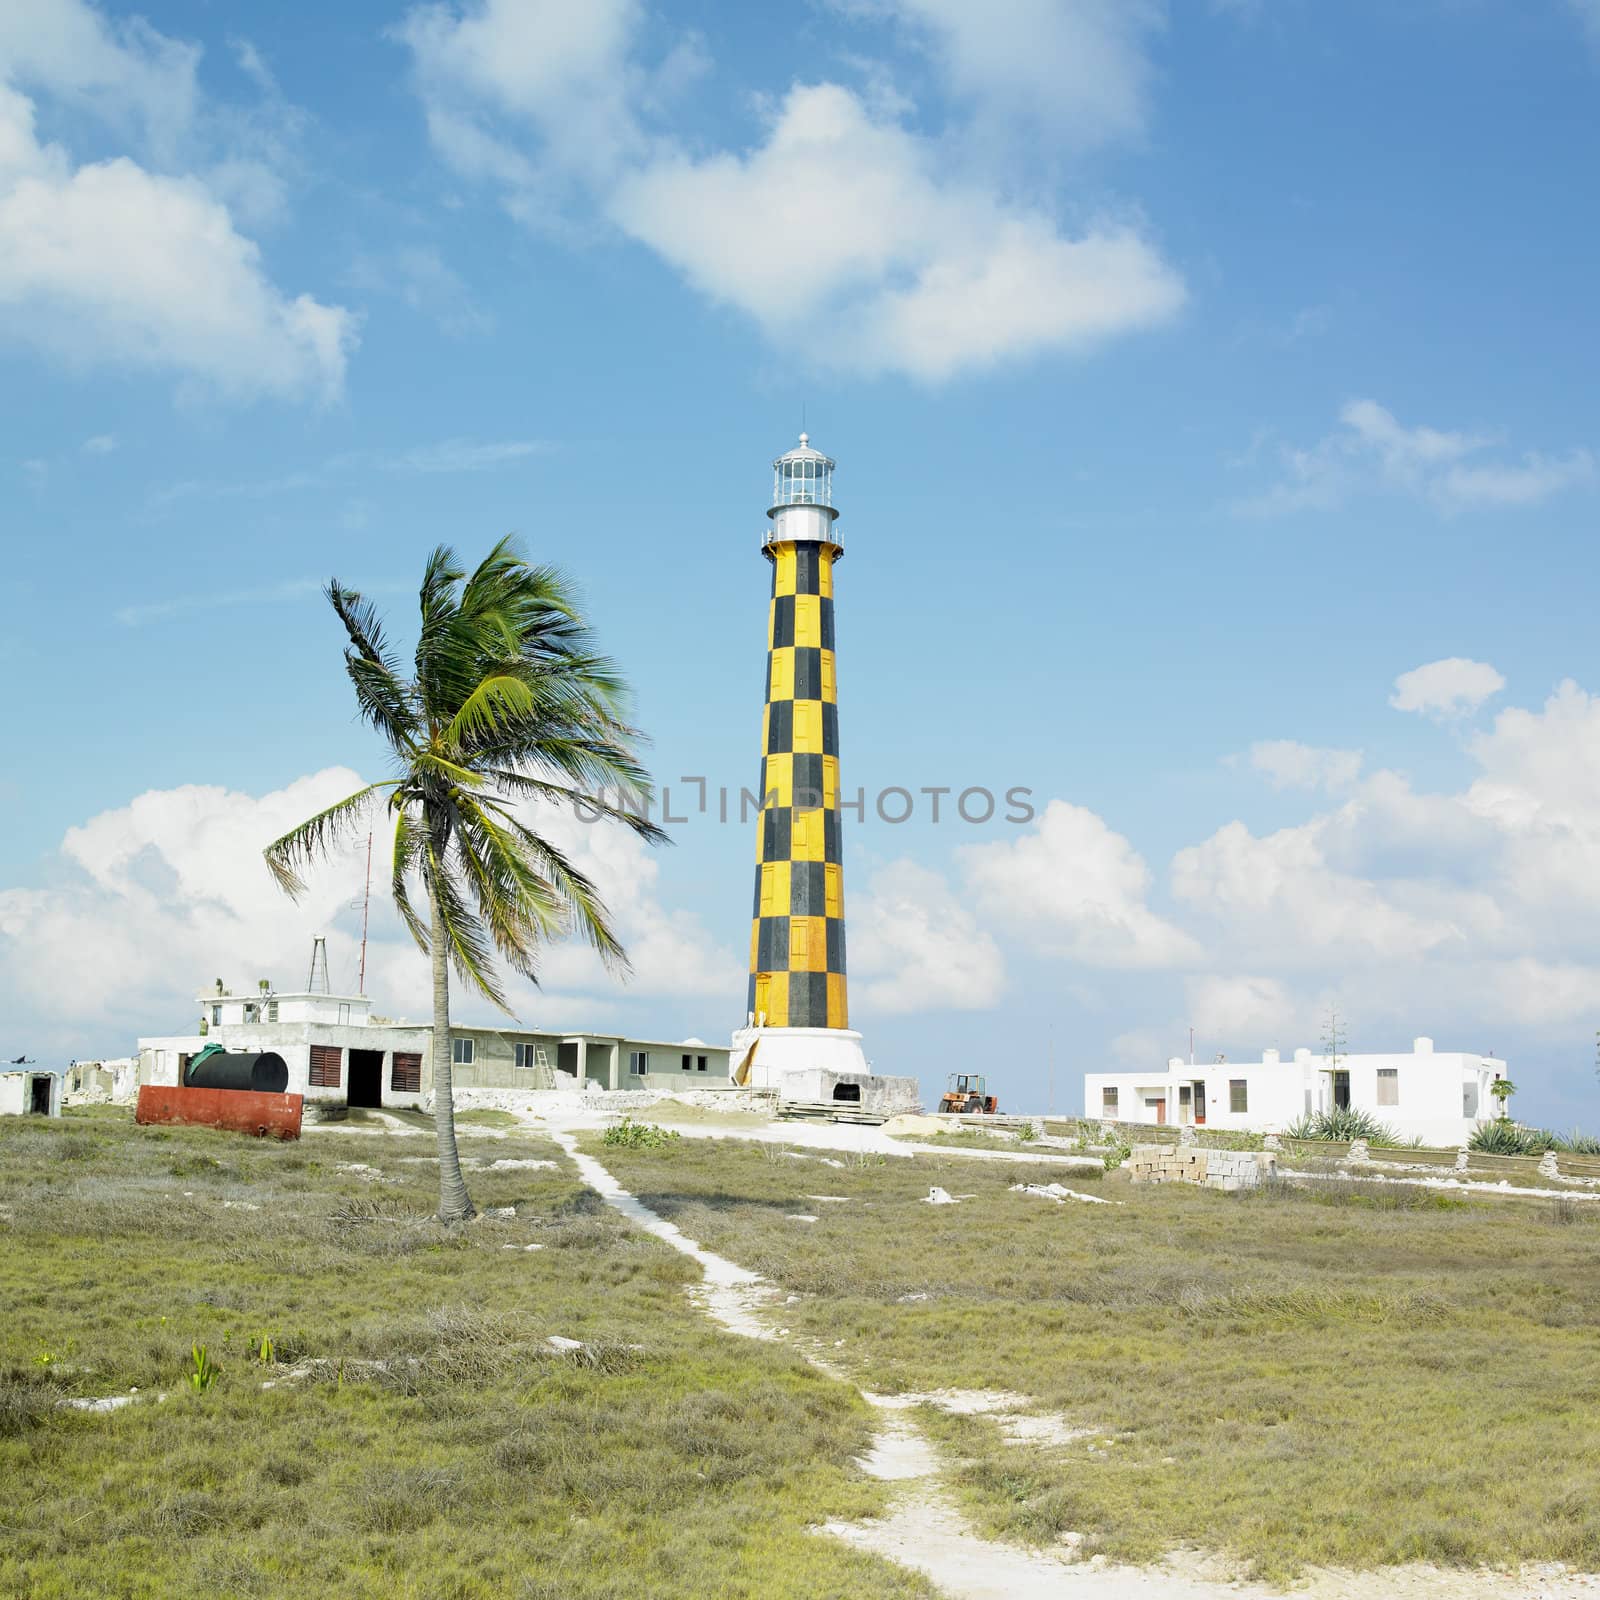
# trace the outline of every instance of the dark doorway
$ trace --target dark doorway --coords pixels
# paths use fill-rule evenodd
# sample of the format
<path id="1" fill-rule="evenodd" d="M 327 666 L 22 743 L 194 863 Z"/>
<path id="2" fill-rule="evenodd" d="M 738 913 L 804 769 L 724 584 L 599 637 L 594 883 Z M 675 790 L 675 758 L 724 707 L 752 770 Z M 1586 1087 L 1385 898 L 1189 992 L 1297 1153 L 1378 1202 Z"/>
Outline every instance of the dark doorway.
<path id="1" fill-rule="evenodd" d="M 861 1086 L 855 1083 L 840 1082 L 835 1085 L 833 1091 L 833 1099 L 837 1102 L 861 1103 Z"/>
<path id="2" fill-rule="evenodd" d="M 1350 1087 L 1348 1071 L 1336 1070 L 1333 1074 L 1333 1094 L 1334 1106 L 1338 1109 L 1348 1109 L 1350 1105 Z"/>
<path id="3" fill-rule="evenodd" d="M 32 1113 L 48 1116 L 50 1112 L 51 1090 L 51 1081 L 48 1076 L 36 1075 L 31 1078 L 31 1094 L 30 1109 Z"/>
<path id="4" fill-rule="evenodd" d="M 354 1107 L 380 1107 L 382 1102 L 382 1083 L 383 1051 L 353 1049 L 349 1051 L 348 1104 Z"/>
<path id="5" fill-rule="evenodd" d="M 1195 1082 L 1194 1087 L 1194 1124 L 1203 1126 L 1206 1121 L 1206 1101 L 1205 1086 L 1203 1082 Z"/>

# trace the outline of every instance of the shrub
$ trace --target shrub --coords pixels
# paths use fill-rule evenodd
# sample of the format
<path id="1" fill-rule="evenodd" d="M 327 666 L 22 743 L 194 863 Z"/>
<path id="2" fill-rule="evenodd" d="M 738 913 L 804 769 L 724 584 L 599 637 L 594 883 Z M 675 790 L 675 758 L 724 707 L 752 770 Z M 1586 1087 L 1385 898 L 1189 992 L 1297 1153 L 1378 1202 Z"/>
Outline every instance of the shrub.
<path id="1" fill-rule="evenodd" d="M 677 1131 L 663 1128 L 653 1124 L 635 1122 L 630 1116 L 624 1116 L 621 1122 L 607 1129 L 602 1136 L 602 1143 L 607 1146 L 634 1149 L 658 1149 L 678 1141 L 681 1136 Z"/>
<path id="2" fill-rule="evenodd" d="M 1286 1130 L 1288 1138 L 1306 1141 L 1350 1143 L 1360 1139 L 1371 1145 L 1395 1147 L 1404 1143 L 1396 1132 L 1367 1112 L 1356 1108 L 1334 1108 L 1330 1110 L 1305 1114 Z"/>
<path id="3" fill-rule="evenodd" d="M 1559 1151 L 1577 1155 L 1600 1156 L 1600 1137 L 1584 1133 L 1576 1128 L 1566 1135 L 1552 1135 L 1552 1147 Z"/>
<path id="4" fill-rule="evenodd" d="M 1546 1130 L 1526 1127 L 1506 1119 L 1496 1119 L 1477 1128 L 1469 1139 L 1469 1148 L 1488 1154 L 1537 1156 L 1551 1150 L 1581 1155 L 1600 1155 L 1600 1139 L 1576 1129 L 1566 1136 Z"/>

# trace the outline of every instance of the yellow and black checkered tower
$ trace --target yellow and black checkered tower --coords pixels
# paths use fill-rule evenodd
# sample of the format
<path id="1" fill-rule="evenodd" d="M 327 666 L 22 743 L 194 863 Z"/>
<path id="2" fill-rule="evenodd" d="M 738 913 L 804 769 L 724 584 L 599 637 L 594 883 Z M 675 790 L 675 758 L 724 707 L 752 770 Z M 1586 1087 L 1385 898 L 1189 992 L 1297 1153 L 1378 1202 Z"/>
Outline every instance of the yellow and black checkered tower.
<path id="1" fill-rule="evenodd" d="M 748 1009 L 757 1029 L 848 1029 L 840 814 L 839 732 L 836 694 L 833 572 L 843 552 L 834 527 L 838 513 L 832 503 L 833 461 L 812 448 L 803 432 L 798 446 L 774 462 L 775 482 L 763 552 L 772 565 L 758 839 Z"/>

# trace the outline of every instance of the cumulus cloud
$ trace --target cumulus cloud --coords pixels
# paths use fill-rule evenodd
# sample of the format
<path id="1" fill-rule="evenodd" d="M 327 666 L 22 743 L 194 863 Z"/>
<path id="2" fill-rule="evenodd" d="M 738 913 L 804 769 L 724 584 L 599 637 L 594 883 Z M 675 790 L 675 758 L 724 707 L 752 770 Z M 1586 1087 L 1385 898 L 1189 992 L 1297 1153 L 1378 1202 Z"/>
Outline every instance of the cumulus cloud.
<path id="1" fill-rule="evenodd" d="M 1068 350 L 1169 320 L 1185 301 L 1183 281 L 1133 218 L 1105 215 L 1067 230 L 1049 212 L 1007 198 L 1007 186 L 982 170 L 953 171 L 946 145 L 898 120 L 904 103 L 882 95 L 871 102 L 839 83 L 796 83 L 770 109 L 764 138 L 745 151 L 695 149 L 656 129 L 698 48 L 684 40 L 655 67 L 640 63 L 640 7 L 628 0 L 579 9 L 486 0 L 474 8 L 431 5 L 411 12 L 399 33 L 412 52 L 434 148 L 463 176 L 501 187 L 514 214 L 548 227 L 560 202 L 576 191 L 609 222 L 656 252 L 706 297 L 750 316 L 769 337 L 814 364 L 937 380 L 1041 351 Z M 926 35 L 972 94 L 991 100 L 1025 82 L 1040 102 L 1114 123 L 1111 111 L 1089 108 L 1023 48 L 1024 23 L 1049 13 L 1035 46 L 1055 60 L 1081 48 L 1072 77 L 1093 76 L 1106 94 L 1135 103 L 1136 8 L 1078 0 L 1065 7 L 1006 0 L 1011 45 L 976 58 L 964 42 L 976 26 L 957 5 L 910 0 L 898 11 Z M 820 319 L 827 319 L 829 338 L 813 336 Z"/>
<path id="2" fill-rule="evenodd" d="M 1363 760 L 1361 751 L 1311 746 L 1293 740 L 1272 740 L 1253 743 L 1249 753 L 1251 767 L 1267 776 L 1274 789 L 1296 788 L 1337 790 L 1347 788 L 1358 779 Z"/>
<path id="3" fill-rule="evenodd" d="M 1033 828 L 1016 840 L 969 846 L 959 852 L 964 880 L 978 907 L 997 926 L 1023 931 L 1056 956 L 1093 968 L 1152 968 L 1190 964 L 1199 959 L 1199 946 L 1184 932 L 1152 911 L 1146 901 L 1152 881 L 1149 869 L 1127 839 L 1111 830 L 1096 813 L 1058 799 L 1050 801 Z"/>
<path id="4" fill-rule="evenodd" d="M 965 0 L 845 0 L 840 10 L 886 14 L 897 18 L 934 59 L 949 90 L 970 103 L 984 120 L 1017 121 L 1087 145 L 1137 133 L 1144 127 L 1152 68 L 1147 51 L 1150 38 L 1165 25 L 1165 8 L 1154 0 L 995 0 L 978 7 Z"/>
<path id="5" fill-rule="evenodd" d="M 190 133 L 200 102 L 197 74 L 200 48 L 161 35 L 139 16 L 113 22 L 82 0 L 32 0 L 0 9 L 0 77 L 25 86 L 45 88 L 75 108 L 105 121 L 161 161 L 173 158 Z"/>
<path id="6" fill-rule="evenodd" d="M 831 338 L 805 342 L 812 360 L 873 371 L 889 369 L 933 381 L 1040 349 L 1069 348 L 1168 319 L 1184 301 L 1182 282 L 1136 229 L 1109 221 L 1067 238 L 1043 213 L 1006 208 L 992 193 L 942 176 L 936 148 L 895 122 L 876 118 L 854 93 L 835 84 L 793 88 L 784 99 L 764 144 L 743 155 L 666 155 L 624 178 L 612 201 L 612 213 L 626 230 L 650 245 L 707 295 L 748 313 L 780 342 L 826 319 Z"/>
<path id="7" fill-rule="evenodd" d="M 1490 664 L 1459 657 L 1451 657 L 1425 664 L 1398 676 L 1389 703 L 1395 709 L 1452 718 L 1470 714 L 1505 687 L 1505 678 Z"/>
<path id="8" fill-rule="evenodd" d="M 163 38 L 140 21 L 113 28 L 79 0 L 49 0 L 38 6 L 11 8 L 0 22 L 0 337 L 34 347 L 73 366 L 110 365 L 166 372 L 226 395 L 330 398 L 340 391 L 358 323 L 345 308 L 281 292 L 266 274 L 257 245 L 238 231 L 228 203 L 197 173 L 159 169 L 174 162 L 194 123 L 196 50 Z M 35 132 L 37 94 L 95 111 L 153 155 L 149 165 L 125 156 L 79 164 L 61 144 L 42 142 Z M 247 178 L 251 162 L 225 162 L 235 188 Z"/>
<path id="9" fill-rule="evenodd" d="M 312 935 L 326 934 L 334 984 L 354 985 L 357 967 L 365 839 L 310 877 L 307 895 L 292 903 L 277 889 L 260 857 L 264 845 L 310 814 L 362 786 L 352 770 L 332 767 L 259 796 L 202 784 L 150 791 L 65 833 L 57 872 L 48 887 L 0 890 L 0 1011 L 30 1049 L 82 1049 L 87 1037 L 109 1052 L 127 1050 L 136 1034 L 186 1030 L 194 1020 L 193 997 L 217 978 L 248 987 L 264 976 L 284 990 L 303 983 Z M 732 950 L 713 942 L 695 916 L 662 904 L 659 860 L 637 839 L 614 828 L 586 824 L 563 811 L 540 814 L 539 823 L 599 885 L 634 962 L 633 980 L 625 987 L 606 975 L 587 949 L 564 943 L 547 948 L 540 992 L 516 980 L 508 990 L 523 1019 L 549 1022 L 557 1005 L 562 1023 L 615 1015 L 631 996 L 706 998 L 716 1019 L 742 991 L 742 967 Z M 382 894 L 383 840 L 379 837 L 367 973 L 377 1010 L 425 1019 L 430 1007 L 427 968 Z M 464 1020 L 492 1020 L 501 1014 L 462 994 L 454 1011 Z"/>
<path id="10" fill-rule="evenodd" d="M 1361 781 L 1336 808 L 1264 836 L 1235 821 L 1173 858 L 1172 890 L 1218 969 L 1257 974 L 1286 986 L 1305 1028 L 1319 994 L 1336 987 L 1367 1030 L 1485 1029 L 1510 1022 L 1547 1037 L 1561 1036 L 1592 1004 L 1592 908 L 1600 892 L 1600 701 L 1568 680 L 1539 709 L 1509 708 L 1465 746 L 1480 772 L 1463 791 L 1419 794 L 1400 774 L 1380 771 Z M 1470 1048 L 1494 1044 L 1481 1036 Z"/>
<path id="11" fill-rule="evenodd" d="M 998 947 L 941 875 L 907 859 L 880 866 L 870 877 L 866 895 L 848 908 L 852 1002 L 876 1013 L 890 1014 L 929 1010 L 988 1008 L 997 1002 L 1005 988 L 1004 964 Z"/>
<path id="12" fill-rule="evenodd" d="M 1186 1014 L 1197 1033 L 1208 1039 L 1245 1040 L 1274 1039 L 1300 1021 L 1299 1008 L 1286 986 L 1278 979 L 1258 976 L 1205 974 L 1185 980 Z"/>
<path id="13" fill-rule="evenodd" d="M 1352 399 L 1341 409 L 1338 428 L 1311 447 L 1286 446 L 1278 452 L 1284 476 L 1267 490 L 1238 502 L 1241 510 L 1262 515 L 1337 508 L 1357 494 L 1380 492 L 1403 494 L 1421 500 L 1445 514 L 1533 505 L 1595 480 L 1595 458 L 1590 450 L 1578 447 L 1556 456 L 1532 450 L 1514 458 L 1485 458 L 1485 452 L 1498 449 L 1498 436 L 1491 432 L 1447 431 L 1424 425 L 1407 427 L 1374 399 Z"/>

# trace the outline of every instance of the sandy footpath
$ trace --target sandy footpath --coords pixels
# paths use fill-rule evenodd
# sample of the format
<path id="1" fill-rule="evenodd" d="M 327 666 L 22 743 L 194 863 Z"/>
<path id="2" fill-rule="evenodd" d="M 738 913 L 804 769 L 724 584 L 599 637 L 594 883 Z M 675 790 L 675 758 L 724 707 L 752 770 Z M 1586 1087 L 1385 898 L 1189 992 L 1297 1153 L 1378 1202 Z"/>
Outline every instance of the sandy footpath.
<path id="1" fill-rule="evenodd" d="M 1021 1439 L 1052 1429 L 1072 1433 L 1068 1421 L 1023 1413 L 1027 1397 L 979 1391 L 948 1391 L 924 1396 L 865 1396 L 883 1419 L 871 1450 L 859 1461 L 863 1471 L 897 1487 L 888 1516 L 859 1523 L 828 1523 L 819 1531 L 923 1573 L 953 1600 L 1268 1600 L 1285 1592 L 1232 1577 L 1223 1563 L 1202 1553 L 1178 1551 L 1151 1568 L 1111 1565 L 1099 1556 L 1083 1562 L 1071 1545 L 1039 1552 L 983 1539 L 970 1529 L 941 1482 L 939 1456 L 906 1412 L 921 1401 L 957 1410 L 985 1410 L 1009 1418 Z M 1312 1571 L 1291 1592 L 1320 1600 L 1600 1600 L 1600 1575 L 1573 1573 L 1553 1564 L 1508 1574 L 1415 1565 L 1370 1572 Z M 710 1317 L 735 1334 L 764 1339 L 788 1338 L 769 1318 L 780 1300 L 775 1285 L 704 1247 L 638 1201 L 600 1162 L 578 1150 L 571 1126 L 602 1125 L 598 1119 L 550 1129 L 584 1178 L 609 1205 L 700 1264 L 706 1279 L 693 1296 Z M 871 1151 L 873 1134 L 900 1155 L 912 1149 L 866 1127 L 766 1124 L 768 1141 Z M 796 1340 L 791 1345 L 828 1375 L 850 1381 L 840 1370 Z M 741 1137 L 727 1131 L 681 1127 L 681 1133 Z M 970 1152 L 1015 1160 L 1005 1152 Z M 792 1138 L 794 1134 L 826 1135 L 819 1139 Z"/>

